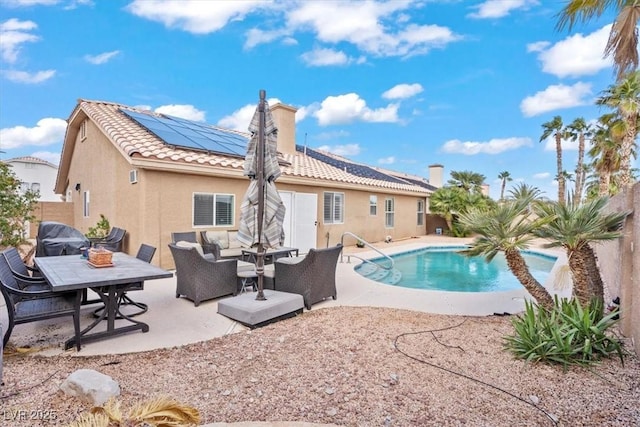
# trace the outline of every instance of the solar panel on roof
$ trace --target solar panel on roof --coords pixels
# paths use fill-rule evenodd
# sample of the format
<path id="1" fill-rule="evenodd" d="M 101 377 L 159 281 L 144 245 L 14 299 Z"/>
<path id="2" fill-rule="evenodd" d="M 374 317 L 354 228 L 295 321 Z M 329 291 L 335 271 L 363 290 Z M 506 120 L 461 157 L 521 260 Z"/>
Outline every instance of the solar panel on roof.
<path id="1" fill-rule="evenodd" d="M 296 145 L 296 150 L 299 151 L 304 152 L 311 157 L 335 167 L 356 176 L 402 184 L 406 184 L 406 182 L 386 174 L 380 172 L 368 166 L 344 161 L 321 153 L 312 149 L 301 147 L 303 146 Z"/>
<path id="2" fill-rule="evenodd" d="M 121 109 L 120 111 L 162 140 L 167 144 L 174 146 L 222 154 L 244 157 L 248 142 L 248 138 L 233 132 L 212 127 L 208 125 L 180 118 L 150 113 L 143 113 Z"/>

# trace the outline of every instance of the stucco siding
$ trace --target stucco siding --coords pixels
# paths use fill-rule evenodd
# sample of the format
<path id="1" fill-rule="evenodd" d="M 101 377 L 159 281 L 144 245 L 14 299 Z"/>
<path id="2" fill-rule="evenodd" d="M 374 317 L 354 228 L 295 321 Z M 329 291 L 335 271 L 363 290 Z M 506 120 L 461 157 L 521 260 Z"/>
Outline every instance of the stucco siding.
<path id="1" fill-rule="evenodd" d="M 605 287 L 605 297 L 607 303 L 616 297 L 620 297 L 621 302 L 620 307 L 621 314 L 620 330 L 626 336 L 631 338 L 635 348 L 636 353 L 640 354 L 640 257 L 638 253 L 640 249 L 640 221 L 638 217 L 640 209 L 640 183 L 636 183 L 634 187 L 628 189 L 612 198 L 607 206 L 606 211 L 611 212 L 627 211 L 631 213 L 626 220 L 621 238 L 610 242 L 594 245 Z"/>

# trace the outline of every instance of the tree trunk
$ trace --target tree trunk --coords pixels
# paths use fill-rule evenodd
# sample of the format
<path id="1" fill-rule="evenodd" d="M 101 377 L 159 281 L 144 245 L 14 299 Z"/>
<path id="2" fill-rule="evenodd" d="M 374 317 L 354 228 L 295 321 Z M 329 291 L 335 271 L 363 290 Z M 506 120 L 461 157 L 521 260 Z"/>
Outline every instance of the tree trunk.
<path id="1" fill-rule="evenodd" d="M 587 307 L 591 298 L 591 282 L 588 276 L 587 262 L 583 253 L 576 250 L 574 251 L 567 250 L 568 263 L 573 276 L 573 294 L 583 307 Z"/>
<path id="2" fill-rule="evenodd" d="M 599 175 L 599 196 L 609 196 L 610 188 L 610 172 L 602 171 L 601 171 Z"/>
<path id="3" fill-rule="evenodd" d="M 623 189 L 633 184 L 631 173 L 631 157 L 637 133 L 636 117 L 628 114 L 625 118 L 627 125 L 627 130 L 622 141 L 620 152 L 620 169 L 621 173 L 620 180 L 620 187 Z"/>
<path id="4" fill-rule="evenodd" d="M 538 304 L 546 309 L 550 310 L 554 308 L 554 300 L 545 288 L 532 276 L 524 259 L 518 250 L 514 248 L 505 250 L 505 256 L 509 268 L 523 286 L 529 293 L 536 300 Z"/>
<path id="5" fill-rule="evenodd" d="M 575 206 L 579 205 L 581 201 L 584 184 L 584 177 L 585 173 L 583 165 L 584 161 L 585 141 L 584 133 L 581 133 L 579 137 L 578 157 L 577 161 L 576 170 L 576 179 L 574 201 Z"/>
<path id="6" fill-rule="evenodd" d="M 590 289 L 591 297 L 599 299 L 604 304 L 604 286 L 594 250 L 589 244 L 579 249 L 582 254 L 583 252 L 586 262 L 587 272 L 590 283 Z"/>
<path id="7" fill-rule="evenodd" d="M 563 173 L 562 158 L 562 154 L 561 135 L 558 131 L 555 135 L 556 143 L 557 165 L 558 196 L 558 203 L 564 206 L 565 202 L 565 179 Z"/>

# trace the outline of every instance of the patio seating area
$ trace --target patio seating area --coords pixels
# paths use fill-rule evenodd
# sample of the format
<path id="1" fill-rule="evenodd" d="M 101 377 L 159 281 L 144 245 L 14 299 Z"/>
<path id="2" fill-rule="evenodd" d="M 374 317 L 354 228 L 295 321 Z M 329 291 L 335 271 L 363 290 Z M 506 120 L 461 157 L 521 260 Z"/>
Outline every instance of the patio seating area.
<path id="1" fill-rule="evenodd" d="M 229 334 L 248 330 L 245 326 L 218 313 L 218 302 L 228 297 L 222 297 L 201 302 L 200 306 L 195 308 L 193 302 L 182 298 L 176 299 L 176 276 L 169 278 L 159 279 L 147 284 L 143 292 L 136 292 L 136 301 L 149 305 L 149 310 L 137 318 L 150 326 L 149 332 L 143 334 L 137 333 L 126 334 L 105 340 L 84 344 L 79 356 L 126 353 L 178 346 L 208 340 Z M 376 257 L 377 253 L 350 247 L 344 247 L 344 262 L 338 261 L 336 271 L 337 299 L 328 298 L 312 306 L 313 311 L 336 306 L 364 306 L 396 308 L 442 314 L 489 315 L 495 312 L 520 312 L 524 306 L 525 291 L 521 290 L 496 294 L 472 294 L 417 290 L 383 285 L 367 279 L 352 270 L 357 263 L 347 263 L 348 254 L 357 251 L 359 256 Z M 10 339 L 15 346 L 35 346 L 38 354 L 49 355 L 62 353 L 63 342 L 74 334 L 73 325 L 68 319 L 53 319 L 49 321 L 21 325 L 14 329 Z M 430 243 L 444 243 L 452 239 L 442 236 L 426 236 L 388 245 L 383 243 L 382 249 L 389 254 L 416 249 Z M 81 308 L 81 322 L 85 324 L 93 320 L 93 306 Z M 116 320 L 116 325 L 124 320 Z"/>

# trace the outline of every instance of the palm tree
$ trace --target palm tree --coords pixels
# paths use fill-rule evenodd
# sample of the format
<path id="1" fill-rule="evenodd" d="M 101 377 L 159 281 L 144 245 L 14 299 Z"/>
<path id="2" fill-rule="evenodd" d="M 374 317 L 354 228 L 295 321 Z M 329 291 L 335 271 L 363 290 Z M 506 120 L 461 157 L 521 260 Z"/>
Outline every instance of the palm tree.
<path id="1" fill-rule="evenodd" d="M 472 209 L 468 212 L 460 215 L 459 220 L 462 225 L 478 235 L 469 249 L 462 252 L 470 256 L 483 255 L 490 262 L 499 251 L 503 251 L 509 268 L 527 291 L 543 307 L 551 310 L 554 306 L 554 300 L 546 289 L 532 275 L 520 251 L 527 248 L 533 238 L 532 231 L 544 223 L 545 219 L 532 219 L 528 211 L 529 204 L 534 200 L 530 196 L 525 198 L 509 201 L 489 210 Z"/>
<path id="2" fill-rule="evenodd" d="M 432 213 L 440 216 L 445 219 L 448 229 L 452 231 L 454 216 L 458 214 L 465 193 L 459 187 L 442 187 L 434 192 L 431 196 L 429 202 L 429 208 Z"/>
<path id="3" fill-rule="evenodd" d="M 611 188 L 611 177 L 620 167 L 620 148 L 622 136 L 624 133 L 624 122 L 620 120 L 618 115 L 614 113 L 610 113 L 602 116 L 598 119 L 598 123 L 594 132 L 592 148 L 588 152 L 589 156 L 593 159 L 592 164 L 594 169 L 598 176 L 598 188 L 597 195 L 602 196 L 613 195 Z"/>
<path id="4" fill-rule="evenodd" d="M 481 193 L 482 185 L 485 180 L 485 176 L 479 173 L 474 172 L 465 170 L 466 171 L 451 171 L 451 178 L 448 182 L 448 185 L 461 188 L 468 193 L 474 192 Z"/>
<path id="5" fill-rule="evenodd" d="M 541 199 L 543 192 L 536 187 L 529 185 L 525 183 L 520 183 L 512 188 L 509 192 L 511 199 L 520 200 L 528 199 L 533 201 Z"/>
<path id="6" fill-rule="evenodd" d="M 566 137 L 566 133 L 561 116 L 556 116 L 550 121 L 542 124 L 543 129 L 543 133 L 540 139 L 540 143 L 552 135 L 555 137 L 556 148 L 557 172 L 556 176 L 558 181 L 558 202 L 564 204 L 565 202 L 565 181 L 562 174 L 563 170 L 562 161 L 562 139 Z"/>
<path id="7" fill-rule="evenodd" d="M 608 106 L 618 111 L 625 127 L 620 150 L 621 164 L 620 162 L 621 178 L 621 186 L 624 188 L 633 184 L 631 172 L 631 160 L 632 154 L 635 149 L 636 139 L 638 132 L 638 117 L 640 113 L 640 72 L 635 71 L 630 73 L 622 80 L 615 85 L 611 85 L 596 102 L 596 104 Z"/>
<path id="8" fill-rule="evenodd" d="M 591 125 L 587 124 L 584 118 L 580 117 L 576 119 L 566 127 L 572 141 L 578 140 L 578 155 L 575 172 L 576 176 L 573 202 L 579 204 L 581 202 L 585 178 L 584 158 L 585 148 L 585 139 L 592 136 L 592 129 Z"/>
<path id="9" fill-rule="evenodd" d="M 616 9 L 617 16 L 611 30 L 604 54 L 606 56 L 613 55 L 614 69 L 617 76 L 617 80 L 621 80 L 626 73 L 635 70 L 638 66 L 638 34 L 636 29 L 640 16 L 640 3 L 636 0 L 569 0 L 560 13 L 557 28 L 561 30 L 566 27 L 571 30 L 576 21 L 586 22 L 595 17 L 599 17 L 608 9 Z"/>
<path id="10" fill-rule="evenodd" d="M 549 219 L 539 227 L 533 230 L 534 235 L 550 240 L 546 247 L 565 247 L 569 265 L 573 278 L 573 294 L 585 308 L 594 298 L 603 303 L 603 285 L 596 258 L 590 243 L 617 239 L 620 235 L 620 230 L 628 213 L 624 212 L 616 212 L 606 214 L 602 212 L 608 201 L 606 196 L 588 201 L 581 205 L 571 203 L 567 205 L 552 202 L 548 203 L 538 203 L 534 205 L 534 211 L 537 217 Z"/>
<path id="11" fill-rule="evenodd" d="M 506 184 L 507 183 L 505 182 L 512 181 L 511 174 L 507 171 L 502 171 L 498 176 L 498 177 L 501 181 L 501 183 L 500 201 L 504 201 L 504 195 Z"/>

